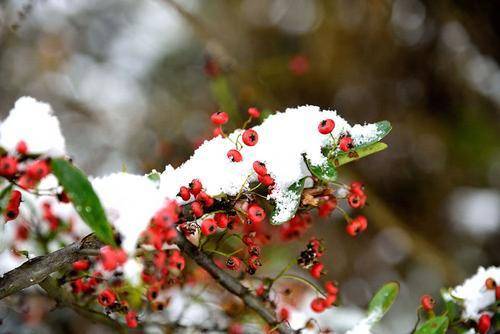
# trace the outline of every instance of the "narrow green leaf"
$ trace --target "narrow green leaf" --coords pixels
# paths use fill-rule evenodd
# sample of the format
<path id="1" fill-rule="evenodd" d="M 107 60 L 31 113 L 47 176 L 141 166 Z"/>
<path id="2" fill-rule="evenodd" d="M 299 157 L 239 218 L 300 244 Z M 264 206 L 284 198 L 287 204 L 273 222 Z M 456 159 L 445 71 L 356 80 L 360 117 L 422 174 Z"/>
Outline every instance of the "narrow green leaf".
<path id="1" fill-rule="evenodd" d="M 451 323 L 460 318 L 460 307 L 451 296 L 449 291 L 446 289 L 441 289 L 441 295 L 446 307 L 446 315 Z"/>
<path id="2" fill-rule="evenodd" d="M 325 182 L 331 182 L 336 181 L 338 176 L 336 168 L 333 165 L 332 161 L 328 160 L 325 164 L 321 165 L 313 165 L 307 160 L 309 159 L 304 158 L 305 161 L 308 167 L 308 168 L 313 175 L 319 179 Z"/>
<path id="3" fill-rule="evenodd" d="M 82 219 L 92 230 L 100 240 L 108 244 L 115 245 L 112 228 L 108 221 L 100 201 L 86 175 L 80 170 L 65 159 L 58 158 L 52 160 L 51 164 L 53 173 L 57 178 Z"/>
<path id="4" fill-rule="evenodd" d="M 337 167 L 359 159 L 364 157 L 378 152 L 383 150 L 387 148 L 387 146 L 385 143 L 377 142 L 378 143 L 371 144 L 367 146 L 360 147 L 350 151 L 351 152 L 343 152 L 336 155 L 333 159 L 333 166 Z"/>
<path id="5" fill-rule="evenodd" d="M 424 322 L 416 331 L 415 334 L 445 334 L 448 327 L 449 321 L 447 317 L 445 316 L 437 316 Z"/>
<path id="6" fill-rule="evenodd" d="M 368 307 L 368 315 L 374 322 L 378 322 L 385 315 L 392 305 L 396 298 L 399 292 L 399 284 L 396 282 L 390 282 L 381 287 L 371 300 Z"/>
<path id="7" fill-rule="evenodd" d="M 303 178 L 296 182 L 289 187 L 284 197 L 287 199 L 286 204 L 277 202 L 271 216 L 271 224 L 276 225 L 280 225 L 286 222 L 292 218 L 295 214 L 300 204 L 301 196 L 305 183 L 305 178 Z M 280 213 L 284 208 L 290 213 L 284 218 Z M 282 206 L 286 205 L 286 208 Z"/>

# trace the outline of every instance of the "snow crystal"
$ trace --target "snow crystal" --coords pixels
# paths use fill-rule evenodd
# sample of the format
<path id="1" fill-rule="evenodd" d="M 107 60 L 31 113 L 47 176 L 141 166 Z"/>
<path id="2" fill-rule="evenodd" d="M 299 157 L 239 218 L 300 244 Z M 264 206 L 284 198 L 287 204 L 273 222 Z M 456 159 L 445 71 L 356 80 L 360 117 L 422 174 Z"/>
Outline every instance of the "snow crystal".
<path id="1" fill-rule="evenodd" d="M 494 267 L 492 266 L 486 269 L 480 266 L 475 275 L 465 281 L 462 285 L 455 287 L 451 293 L 452 296 L 461 299 L 464 307 L 463 314 L 463 318 L 467 319 L 478 320 L 484 309 L 495 302 L 495 290 L 486 290 L 485 283 L 486 279 L 492 277 L 496 282 L 500 282 L 500 267 Z"/>
<path id="2" fill-rule="evenodd" d="M 0 146 L 13 154 L 19 141 L 24 140 L 27 145 L 29 153 L 38 154 L 45 154 L 49 156 L 61 156 L 65 154 L 65 141 L 60 129 L 60 125 L 58 119 L 52 115 L 52 110 L 49 104 L 40 102 L 30 97 L 21 97 L 15 104 L 9 115 L 0 126 Z"/>
<path id="3" fill-rule="evenodd" d="M 127 252 L 132 253 L 135 249 L 137 241 L 141 232 L 145 230 L 150 220 L 165 202 L 163 197 L 159 192 L 155 184 L 145 176 L 136 175 L 125 173 L 116 173 L 110 175 L 92 180 L 92 184 L 102 204 L 106 210 L 108 218 L 122 236 L 123 240 L 122 246 Z"/>
<path id="4" fill-rule="evenodd" d="M 182 165 L 175 169 L 168 164 L 161 176 L 160 190 L 166 197 L 175 198 L 180 186 L 186 186 L 192 179 L 199 178 L 209 195 L 216 196 L 221 194 L 236 195 L 247 178 L 250 183 L 258 180 L 253 170 L 252 163 L 257 160 L 265 163 L 269 174 L 275 179 L 276 185 L 271 196 L 278 204 L 278 221 L 286 219 L 293 208 L 290 204 L 291 199 L 286 190 L 293 183 L 310 174 L 304 162 L 303 155 L 315 165 L 321 165 L 326 163 L 326 157 L 321 153 L 321 148 L 332 143 L 332 136 L 320 134 L 317 127 L 322 120 L 329 118 L 334 120 L 336 124 L 332 134 L 335 139 L 349 131 L 356 145 L 360 145 L 375 139 L 379 133 L 376 124 L 350 126 L 347 122 L 334 111 L 326 110 L 322 111 L 319 107 L 311 106 L 304 106 L 296 108 L 290 108 L 283 112 L 269 116 L 262 124 L 253 128 L 258 133 L 259 141 L 254 147 L 245 146 L 240 150 L 244 160 L 235 164 L 226 157 L 227 151 L 235 147 L 234 142 L 242 132 L 240 128 L 226 138 L 220 136 L 205 142 L 196 150 L 191 158 Z"/>

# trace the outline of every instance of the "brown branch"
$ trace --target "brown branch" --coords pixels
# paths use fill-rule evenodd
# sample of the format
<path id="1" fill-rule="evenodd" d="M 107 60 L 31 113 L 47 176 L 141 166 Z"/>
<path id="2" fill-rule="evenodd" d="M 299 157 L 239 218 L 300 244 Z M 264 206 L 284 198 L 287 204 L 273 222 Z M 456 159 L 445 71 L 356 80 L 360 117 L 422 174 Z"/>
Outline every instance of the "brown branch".
<path id="1" fill-rule="evenodd" d="M 268 307 L 237 280 L 218 267 L 217 266 L 208 255 L 203 252 L 190 242 L 182 235 L 180 234 L 176 243 L 183 253 L 194 260 L 198 265 L 204 269 L 211 275 L 213 279 L 230 292 L 242 299 L 246 306 L 247 306 L 253 310 L 260 316 L 272 327 L 273 327 L 282 334 L 297 333 L 285 322 L 279 322 L 276 317 L 275 313 L 268 308 Z"/>
<path id="2" fill-rule="evenodd" d="M 33 285 L 40 283 L 48 277 L 51 273 L 59 271 L 84 256 L 85 250 L 98 249 L 104 245 L 92 234 L 79 241 L 54 252 L 43 256 L 39 256 L 29 260 L 24 263 L 19 267 L 8 272 L 0 278 L 0 300 L 10 295 Z"/>

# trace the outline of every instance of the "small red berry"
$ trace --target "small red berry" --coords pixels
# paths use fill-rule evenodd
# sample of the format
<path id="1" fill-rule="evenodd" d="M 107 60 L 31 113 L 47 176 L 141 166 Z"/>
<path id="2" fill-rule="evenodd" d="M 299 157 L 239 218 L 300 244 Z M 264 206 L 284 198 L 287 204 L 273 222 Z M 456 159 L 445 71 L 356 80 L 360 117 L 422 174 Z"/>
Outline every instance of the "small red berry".
<path id="1" fill-rule="evenodd" d="M 102 264 L 105 270 L 111 271 L 116 269 L 119 266 L 125 263 L 127 259 L 127 255 L 123 249 L 119 248 L 113 248 L 109 245 L 101 248 L 100 251 L 100 255 Z"/>
<path id="2" fill-rule="evenodd" d="M 331 119 L 325 119 L 320 122 L 318 126 L 318 131 L 322 134 L 327 134 L 331 133 L 335 126 L 335 122 Z"/>
<path id="3" fill-rule="evenodd" d="M 22 196 L 21 192 L 17 190 L 13 190 L 10 195 L 10 198 L 5 208 L 4 215 L 6 222 L 12 220 L 16 219 L 19 214 L 19 208 L 21 201 Z"/>
<path id="4" fill-rule="evenodd" d="M 203 204 L 204 207 L 211 207 L 214 203 L 214 199 L 203 191 L 201 191 L 196 197 L 196 201 L 197 201 Z"/>
<path id="5" fill-rule="evenodd" d="M 218 125 L 222 125 L 228 122 L 229 118 L 228 114 L 225 112 L 224 112 L 218 111 L 220 112 L 216 112 L 211 115 L 211 120 L 213 124 Z"/>
<path id="6" fill-rule="evenodd" d="M 1 176 L 10 177 L 14 176 L 17 172 L 17 166 L 18 162 L 16 158 L 11 156 L 6 156 L 1 158 L 0 159 L 0 174 Z"/>
<path id="7" fill-rule="evenodd" d="M 257 118 L 260 117 L 260 113 L 259 109 L 258 109 L 254 107 L 250 107 L 248 110 L 248 114 L 253 118 Z"/>
<path id="8" fill-rule="evenodd" d="M 204 213 L 203 207 L 201 203 L 196 201 L 191 203 L 191 210 L 194 216 L 197 218 L 201 217 Z"/>
<path id="9" fill-rule="evenodd" d="M 485 282 L 485 286 L 487 290 L 491 290 L 495 289 L 496 285 L 496 283 L 494 279 L 490 277 L 491 278 L 487 278 Z"/>
<path id="10" fill-rule="evenodd" d="M 347 152 L 352 148 L 353 148 L 353 141 L 351 137 L 345 136 L 341 138 L 339 142 L 339 147 L 342 151 Z"/>
<path id="11" fill-rule="evenodd" d="M 324 268 L 324 266 L 322 263 L 318 262 L 319 263 L 316 263 L 311 267 L 310 272 L 311 276 L 318 279 L 319 278 L 320 278 Z"/>
<path id="12" fill-rule="evenodd" d="M 258 175 L 258 181 L 262 184 L 267 187 L 274 185 L 275 181 L 274 180 L 269 174 L 266 174 L 262 176 L 260 175 Z"/>
<path id="13" fill-rule="evenodd" d="M 183 186 L 181 186 L 178 195 L 179 196 L 185 201 L 188 201 L 190 199 L 191 195 L 190 191 L 187 187 Z"/>
<path id="14" fill-rule="evenodd" d="M 249 146 L 253 146 L 257 144 L 258 140 L 258 135 L 256 131 L 252 129 L 249 129 L 245 130 L 242 136 L 242 139 L 245 145 Z"/>
<path id="15" fill-rule="evenodd" d="M 227 227 L 229 223 L 229 219 L 227 215 L 227 214 L 219 212 L 214 215 L 214 218 L 216 222 L 218 227 L 223 229 Z"/>
<path id="16" fill-rule="evenodd" d="M 248 217 L 251 222 L 257 224 L 261 222 L 266 218 L 266 214 L 262 207 L 261 207 L 257 204 L 253 204 L 249 206 L 248 211 Z"/>
<path id="17" fill-rule="evenodd" d="M 116 296 L 111 290 L 107 289 L 99 293 L 98 297 L 98 301 L 102 306 L 106 307 L 110 306 L 115 303 L 116 299 Z"/>
<path id="18" fill-rule="evenodd" d="M 190 187 L 190 191 L 195 197 L 202 189 L 202 184 L 198 179 L 194 179 L 190 182 L 189 187 Z"/>
<path id="19" fill-rule="evenodd" d="M 346 226 L 346 232 L 351 236 L 355 236 L 367 229 L 367 220 L 363 215 L 362 217 L 361 215 L 357 217 L 348 222 Z"/>
<path id="20" fill-rule="evenodd" d="M 234 256 L 232 256 L 228 258 L 226 262 L 226 267 L 231 270 L 239 270 L 241 266 L 241 261 L 238 257 Z"/>
<path id="21" fill-rule="evenodd" d="M 320 297 L 313 299 L 310 306 L 313 311 L 317 313 L 320 313 L 324 311 L 326 307 L 325 299 Z"/>
<path id="22" fill-rule="evenodd" d="M 136 328 L 138 325 L 137 317 L 137 313 L 134 311 L 128 311 L 125 317 L 126 323 L 129 328 Z"/>
<path id="23" fill-rule="evenodd" d="M 279 312 L 279 320 L 283 322 L 284 321 L 288 321 L 290 316 L 290 313 L 288 309 L 286 308 L 282 308 Z"/>
<path id="24" fill-rule="evenodd" d="M 18 142 L 16 146 L 16 151 L 21 155 L 26 155 L 28 151 L 28 149 L 27 145 L 25 141 L 22 140 Z"/>
<path id="25" fill-rule="evenodd" d="M 306 56 L 302 55 L 297 55 L 290 59 L 288 66 L 293 75 L 300 76 L 306 74 L 309 70 L 310 65 L 309 60 Z"/>
<path id="26" fill-rule="evenodd" d="M 206 236 L 210 235 L 216 232 L 216 226 L 217 228 L 216 222 L 215 220 L 211 218 L 204 219 L 201 225 L 201 233 Z"/>
<path id="27" fill-rule="evenodd" d="M 263 176 L 267 174 L 267 169 L 264 163 L 263 163 L 259 161 L 255 161 L 252 166 L 253 166 L 253 171 L 254 169 L 255 173 L 259 175 L 259 176 Z"/>
<path id="28" fill-rule="evenodd" d="M 332 211 L 336 209 L 337 205 L 337 200 L 334 196 L 327 201 L 319 206 L 318 209 L 318 215 L 321 217 L 325 217 L 329 216 Z"/>
<path id="29" fill-rule="evenodd" d="M 420 300 L 421 306 L 424 311 L 428 312 L 434 309 L 435 302 L 431 295 L 423 295 Z"/>
<path id="30" fill-rule="evenodd" d="M 329 307 L 335 303 L 337 299 L 337 295 L 335 294 L 328 294 L 325 300 L 325 306 Z"/>
<path id="31" fill-rule="evenodd" d="M 26 175 L 31 178 L 35 180 L 40 180 L 46 176 L 51 172 L 51 169 L 49 163 L 45 160 L 38 160 L 26 167 Z"/>
<path id="32" fill-rule="evenodd" d="M 73 262 L 72 266 L 74 270 L 78 271 L 82 271 L 87 270 L 90 266 L 90 261 L 85 259 L 81 259 L 83 260 L 80 260 Z"/>
<path id="33" fill-rule="evenodd" d="M 255 255 L 253 255 L 248 258 L 248 266 L 254 270 L 255 270 L 259 267 L 263 265 L 262 264 L 260 261 L 260 260 L 259 256 Z"/>
<path id="34" fill-rule="evenodd" d="M 223 134 L 222 128 L 220 127 L 216 127 L 213 131 L 213 136 L 215 137 L 219 136 Z"/>
<path id="35" fill-rule="evenodd" d="M 241 162 L 243 158 L 242 157 L 241 153 L 237 150 L 236 149 L 232 149 L 227 152 L 227 156 L 231 161 L 236 162 Z"/>
<path id="36" fill-rule="evenodd" d="M 490 315 L 486 314 L 482 314 L 484 315 L 481 315 L 478 321 L 477 327 L 480 334 L 486 334 L 489 330 L 491 326 L 491 319 Z"/>
<path id="37" fill-rule="evenodd" d="M 325 281 L 325 290 L 326 290 L 328 294 L 332 295 L 336 295 L 338 292 L 338 288 L 335 283 L 331 281 L 327 281 L 326 283 Z"/>

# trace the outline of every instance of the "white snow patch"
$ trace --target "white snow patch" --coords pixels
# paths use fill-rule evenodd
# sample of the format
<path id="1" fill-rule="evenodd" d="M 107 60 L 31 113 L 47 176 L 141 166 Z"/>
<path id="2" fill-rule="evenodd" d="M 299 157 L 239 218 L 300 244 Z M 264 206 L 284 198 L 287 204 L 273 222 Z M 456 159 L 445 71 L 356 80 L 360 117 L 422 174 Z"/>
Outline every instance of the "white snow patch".
<path id="1" fill-rule="evenodd" d="M 493 278 L 498 284 L 500 281 L 500 267 L 492 266 L 488 268 L 480 267 L 475 275 L 466 280 L 462 285 L 455 287 L 451 293 L 452 296 L 462 299 L 464 309 L 462 315 L 463 318 L 477 321 L 482 313 L 482 310 L 495 302 L 495 290 L 487 290 L 485 286 L 485 282 L 487 278 Z"/>
<path id="2" fill-rule="evenodd" d="M 292 199 L 286 191 L 291 184 L 310 174 L 303 160 L 303 154 L 315 165 L 323 165 L 326 161 L 326 157 L 321 153 L 321 148 L 332 144 L 332 136 L 319 133 L 318 124 L 323 120 L 328 118 L 333 119 L 336 124 L 332 134 L 336 141 L 343 133 L 350 132 L 356 146 L 375 139 L 379 133 L 376 124 L 350 126 L 347 122 L 334 111 L 326 110 L 322 111 L 319 107 L 311 106 L 304 106 L 296 108 L 290 108 L 283 112 L 269 116 L 262 124 L 253 128 L 258 133 L 259 139 L 254 147 L 244 146 L 240 151 L 243 157 L 243 161 L 236 163 L 229 160 L 226 155 L 229 150 L 235 148 L 233 141 L 244 131 L 239 129 L 229 135 L 229 139 L 220 137 L 206 141 L 196 150 L 191 158 L 182 165 L 175 169 L 168 164 L 161 176 L 160 190 L 167 198 L 175 198 L 181 186 L 187 186 L 189 182 L 196 178 L 200 180 L 209 195 L 216 196 L 221 194 L 236 195 L 247 178 L 249 182 L 258 181 L 251 164 L 257 160 L 265 163 L 269 174 L 275 179 L 276 185 L 270 197 L 277 202 L 278 220 L 288 218 L 293 207 L 290 203 Z"/>
<path id="3" fill-rule="evenodd" d="M 359 322 L 351 329 L 344 334 L 371 334 L 371 329 L 376 322 L 380 320 L 381 317 L 383 312 L 381 308 L 378 308 L 371 312 L 370 313 L 367 317 L 363 319 Z"/>
<path id="4" fill-rule="evenodd" d="M 121 234 L 123 238 L 122 246 L 129 254 L 135 250 L 137 241 L 141 232 L 146 229 L 150 220 L 165 202 L 163 197 L 158 190 L 155 184 L 145 176 L 136 175 L 125 173 L 116 173 L 92 180 L 92 184 L 105 209 L 109 220 Z"/>
<path id="5" fill-rule="evenodd" d="M 0 146 L 12 153 L 16 152 L 16 147 L 20 140 L 24 140 L 27 145 L 29 153 L 38 154 L 44 154 L 50 156 L 61 156 L 65 154 L 65 140 L 61 132 L 59 121 L 54 115 L 50 105 L 36 100 L 30 97 L 22 97 L 17 100 L 9 115 L 0 126 Z"/>

